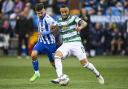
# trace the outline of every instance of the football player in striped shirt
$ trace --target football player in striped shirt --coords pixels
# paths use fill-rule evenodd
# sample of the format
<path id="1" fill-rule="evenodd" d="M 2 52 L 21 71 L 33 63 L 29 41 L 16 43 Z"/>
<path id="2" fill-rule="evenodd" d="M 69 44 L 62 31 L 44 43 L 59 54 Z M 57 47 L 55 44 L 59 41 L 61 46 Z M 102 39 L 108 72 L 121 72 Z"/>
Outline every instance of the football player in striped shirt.
<path id="1" fill-rule="evenodd" d="M 63 43 L 57 50 L 55 54 L 55 63 L 56 71 L 58 78 L 55 79 L 50 82 L 57 83 L 62 83 L 60 82 L 67 79 L 62 79 L 65 77 L 63 77 L 64 75 L 62 69 L 62 64 L 61 60 L 66 57 L 72 55 L 76 56 L 84 68 L 86 68 L 90 70 L 91 70 L 92 74 L 93 72 L 97 78 L 99 83 L 102 84 L 104 84 L 104 80 L 100 73 L 99 72 L 94 66 L 93 64 L 88 61 L 85 50 L 81 42 L 81 39 L 79 34 L 80 30 L 84 28 L 87 24 L 84 20 L 80 19 L 78 16 L 70 15 L 69 13 L 69 9 L 66 5 L 62 5 L 62 7 L 60 9 L 61 15 L 58 19 L 57 23 L 60 29 L 58 30 L 61 30 L 61 35 L 63 42 Z"/>
<path id="2" fill-rule="evenodd" d="M 53 54 L 55 53 L 56 49 L 55 38 L 52 33 L 50 29 L 52 24 L 52 26 L 53 26 L 57 24 L 55 20 L 45 12 L 45 7 L 43 3 L 37 3 L 35 7 L 35 11 L 39 19 L 38 20 L 38 41 L 35 45 L 32 51 L 31 55 L 32 59 L 32 63 L 34 71 L 35 71 L 34 75 L 30 78 L 31 83 L 32 82 L 39 78 L 40 76 L 38 61 L 37 57 L 39 56 L 37 55 L 44 53 L 48 56 L 50 63 L 54 66 L 55 66 L 54 63 L 54 58 Z"/>

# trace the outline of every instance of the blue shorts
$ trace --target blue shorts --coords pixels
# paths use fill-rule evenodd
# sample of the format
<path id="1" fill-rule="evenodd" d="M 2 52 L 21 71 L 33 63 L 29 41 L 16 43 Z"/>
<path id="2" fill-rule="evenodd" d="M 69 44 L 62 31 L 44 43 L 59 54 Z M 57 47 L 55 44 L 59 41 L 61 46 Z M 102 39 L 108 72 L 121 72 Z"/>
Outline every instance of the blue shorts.
<path id="1" fill-rule="evenodd" d="M 50 62 L 54 62 L 54 54 L 56 50 L 56 44 L 44 44 L 40 42 L 37 42 L 33 49 L 34 51 L 35 49 L 38 53 L 38 55 L 41 54 L 45 53 L 48 57 Z"/>

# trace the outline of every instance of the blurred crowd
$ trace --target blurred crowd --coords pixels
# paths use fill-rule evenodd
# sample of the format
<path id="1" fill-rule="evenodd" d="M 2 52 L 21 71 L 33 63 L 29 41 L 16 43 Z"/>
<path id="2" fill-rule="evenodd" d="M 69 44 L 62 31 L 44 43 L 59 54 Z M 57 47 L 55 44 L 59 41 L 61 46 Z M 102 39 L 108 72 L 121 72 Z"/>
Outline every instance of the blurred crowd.
<path id="1" fill-rule="evenodd" d="M 46 12 L 51 15 L 55 20 L 58 15 L 60 15 L 59 8 L 62 4 L 66 4 L 71 10 L 70 9 L 71 14 L 77 15 L 83 19 L 88 22 L 88 26 L 82 30 L 80 34 L 84 45 L 88 54 L 91 56 L 100 55 L 113 55 L 117 54 L 124 55 L 128 55 L 128 0 L 0 0 L 0 51 L 1 49 L 0 53 L 1 55 L 3 51 L 3 54 L 7 55 L 12 54 L 16 54 L 19 56 L 25 56 L 29 55 L 31 51 L 33 46 L 37 40 L 37 17 L 34 11 L 34 7 L 36 3 L 41 2 L 43 2 L 46 6 L 47 7 Z M 121 21 L 117 22 L 110 22 L 112 21 L 104 22 L 100 22 L 96 21 L 94 22 L 91 20 L 91 16 L 116 16 L 121 17 L 125 16 L 125 19 L 122 23 Z M 59 39 L 58 35 L 56 35 L 57 37 L 55 38 Z"/>

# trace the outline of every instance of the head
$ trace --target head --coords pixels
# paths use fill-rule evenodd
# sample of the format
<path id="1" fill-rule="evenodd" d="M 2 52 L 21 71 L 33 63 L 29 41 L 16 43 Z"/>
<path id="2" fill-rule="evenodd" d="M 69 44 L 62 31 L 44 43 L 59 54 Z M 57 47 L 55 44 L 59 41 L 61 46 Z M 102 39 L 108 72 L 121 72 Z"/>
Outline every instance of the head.
<path id="1" fill-rule="evenodd" d="M 38 18 L 42 18 L 45 14 L 46 13 L 45 10 L 45 5 L 42 3 L 37 3 L 35 6 L 35 10 L 36 14 L 40 17 Z"/>
<path id="2" fill-rule="evenodd" d="M 63 19 L 67 19 L 69 15 L 69 10 L 68 6 L 64 5 L 63 4 L 60 8 L 60 12 Z"/>
<path id="3" fill-rule="evenodd" d="M 102 29 L 101 28 L 101 24 L 97 22 L 95 26 L 96 30 Z"/>
<path id="4" fill-rule="evenodd" d="M 28 1 L 25 5 L 25 7 L 31 8 L 31 3 L 29 2 Z"/>
<path id="5" fill-rule="evenodd" d="M 22 0 L 15 0 L 16 3 L 20 2 Z"/>
<path id="6" fill-rule="evenodd" d="M 87 10 L 85 8 L 81 8 L 81 14 L 83 15 L 87 15 Z"/>

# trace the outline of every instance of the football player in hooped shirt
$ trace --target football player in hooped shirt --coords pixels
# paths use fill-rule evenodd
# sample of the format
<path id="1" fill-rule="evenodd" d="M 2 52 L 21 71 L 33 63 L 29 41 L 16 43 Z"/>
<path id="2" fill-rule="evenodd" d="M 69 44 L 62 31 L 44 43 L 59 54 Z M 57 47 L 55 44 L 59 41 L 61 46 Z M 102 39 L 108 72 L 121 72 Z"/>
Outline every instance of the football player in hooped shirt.
<path id="1" fill-rule="evenodd" d="M 57 84 L 61 84 L 61 82 L 65 80 L 65 81 L 67 80 L 64 76 L 66 75 L 63 72 L 62 64 L 61 60 L 67 57 L 68 56 L 73 55 L 77 57 L 77 58 L 80 62 L 83 67 L 88 69 L 91 70 L 92 74 L 93 72 L 97 78 L 99 83 L 102 84 L 104 84 L 104 80 L 100 73 L 95 67 L 92 63 L 89 62 L 87 58 L 86 53 L 83 46 L 81 42 L 81 39 L 79 34 L 80 30 L 84 28 L 86 25 L 87 27 L 87 23 L 83 20 L 76 16 L 72 15 L 69 14 L 69 9 L 66 5 L 62 5 L 60 8 L 60 11 L 61 15 L 57 20 L 57 24 L 58 22 L 57 26 L 60 28 L 57 30 L 61 30 L 61 34 L 60 34 L 62 38 L 63 42 L 63 43 L 57 50 L 55 54 L 55 64 L 57 76 L 57 78 L 52 80 L 51 82 Z"/>
<path id="2" fill-rule="evenodd" d="M 44 53 L 48 56 L 50 62 L 54 67 L 54 59 L 53 54 L 55 53 L 56 49 L 55 38 L 50 30 L 52 24 L 52 26 L 53 26 L 57 24 L 55 20 L 45 12 L 45 7 L 43 3 L 37 3 L 35 7 L 35 11 L 39 19 L 38 20 L 38 41 L 35 45 L 32 51 L 31 55 L 32 59 L 32 63 L 34 71 L 35 71 L 34 75 L 30 78 L 31 83 L 32 82 L 39 78 L 40 76 L 39 68 L 38 63 L 38 58 L 37 60 L 38 55 Z"/>

